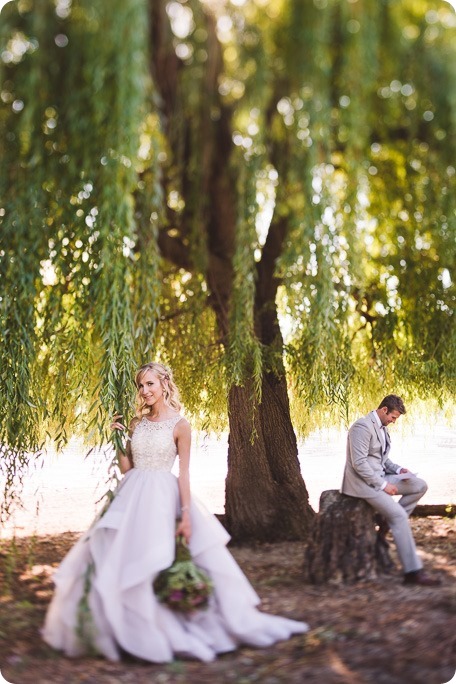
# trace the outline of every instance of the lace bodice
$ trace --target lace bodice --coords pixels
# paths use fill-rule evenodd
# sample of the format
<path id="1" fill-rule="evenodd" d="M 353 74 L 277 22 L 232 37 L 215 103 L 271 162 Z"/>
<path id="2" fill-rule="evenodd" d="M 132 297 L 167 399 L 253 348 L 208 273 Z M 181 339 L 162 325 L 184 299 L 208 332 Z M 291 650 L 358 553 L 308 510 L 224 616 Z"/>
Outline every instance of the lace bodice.
<path id="1" fill-rule="evenodd" d="M 177 454 L 177 450 L 173 437 L 173 432 L 175 425 L 183 418 L 179 415 L 167 420 L 158 422 L 152 422 L 144 416 L 134 430 L 131 439 L 131 447 L 134 467 L 141 470 L 164 471 L 171 471 Z"/>

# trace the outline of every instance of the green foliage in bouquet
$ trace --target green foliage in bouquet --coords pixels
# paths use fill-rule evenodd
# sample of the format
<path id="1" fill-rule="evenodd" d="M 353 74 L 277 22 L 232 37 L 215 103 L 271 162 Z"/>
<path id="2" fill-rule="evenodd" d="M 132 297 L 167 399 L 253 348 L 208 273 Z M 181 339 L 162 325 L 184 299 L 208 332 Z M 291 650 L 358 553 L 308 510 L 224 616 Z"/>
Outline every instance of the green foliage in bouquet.
<path id="1" fill-rule="evenodd" d="M 175 559 L 172 565 L 159 573 L 153 583 L 153 587 L 159 601 L 165 604 L 173 610 L 188 613 L 207 607 L 209 599 L 213 589 L 212 583 L 209 577 L 204 571 L 197 567 L 192 560 L 190 552 L 182 535 L 179 535 L 176 540 L 176 552 Z"/>

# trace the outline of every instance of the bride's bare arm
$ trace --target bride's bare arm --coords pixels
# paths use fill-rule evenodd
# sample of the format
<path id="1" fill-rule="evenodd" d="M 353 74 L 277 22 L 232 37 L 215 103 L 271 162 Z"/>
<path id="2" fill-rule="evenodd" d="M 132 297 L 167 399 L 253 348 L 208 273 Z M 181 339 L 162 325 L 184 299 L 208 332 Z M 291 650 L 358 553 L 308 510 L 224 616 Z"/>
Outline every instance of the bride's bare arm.
<path id="1" fill-rule="evenodd" d="M 134 418 L 130 423 L 126 440 L 126 444 L 125 453 L 118 449 L 117 450 L 117 457 L 120 470 L 122 474 L 124 474 L 134 467 L 131 450 L 131 437 L 139 419 Z M 111 425 L 111 429 L 115 429 L 125 431 L 126 427 L 120 422 L 121 415 L 115 416 Z"/>
<path id="2" fill-rule="evenodd" d="M 176 441 L 179 458 L 179 471 L 178 482 L 181 505 L 181 519 L 177 527 L 176 534 L 182 534 L 188 543 L 191 535 L 190 504 L 191 499 L 189 469 L 191 440 L 191 429 L 189 424 L 184 418 L 176 425 L 175 432 Z"/>
<path id="3" fill-rule="evenodd" d="M 117 451 L 117 456 L 120 470 L 123 475 L 128 471 L 133 468 L 133 464 L 132 460 L 131 451 L 130 441 L 131 440 L 127 439 L 125 454 L 120 450 Z"/>

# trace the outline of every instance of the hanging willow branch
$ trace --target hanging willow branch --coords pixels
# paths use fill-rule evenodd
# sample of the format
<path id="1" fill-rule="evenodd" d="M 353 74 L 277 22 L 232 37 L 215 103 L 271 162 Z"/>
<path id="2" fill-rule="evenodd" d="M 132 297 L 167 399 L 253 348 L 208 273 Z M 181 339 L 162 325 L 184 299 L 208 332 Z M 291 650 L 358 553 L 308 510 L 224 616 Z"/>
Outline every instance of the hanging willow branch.
<path id="1" fill-rule="evenodd" d="M 97 5 L 82 0 L 67 8 L 39 1 L 31 8 L 13 7 L 3 28 L 4 48 L 10 46 L 12 58 L 3 65 L 9 107 L 2 111 L 2 127 L 6 130 L 1 185 L 4 199 L 2 229 L 2 363 L 5 389 L 0 439 L 8 453 L 17 452 L 17 458 L 4 461 L 8 488 L 15 471 L 23 471 L 28 453 L 39 449 L 45 437 L 45 428 L 61 446 L 78 427 L 80 432 L 95 427 L 100 437 L 104 439 L 106 416 L 118 410 L 126 415 L 132 395 L 131 376 L 135 365 L 132 299 L 135 278 L 132 248 L 136 239 L 133 194 L 136 187 L 140 128 L 146 114 L 145 105 L 148 91 L 145 47 L 147 20 L 145 4 L 136 0 Z"/>
<path id="2" fill-rule="evenodd" d="M 49 436 L 61 447 L 76 431 L 92 442 L 105 440 L 108 417 L 116 410 L 128 415 L 133 389 L 131 382 L 133 367 L 153 357 L 170 363 L 197 425 L 224 427 L 229 386 L 254 382 L 256 411 L 267 374 L 283 379 L 286 366 L 295 429 L 303 433 L 327 420 L 345 420 L 389 390 L 435 399 L 443 406 L 454 397 L 456 387 L 455 302 L 456 157 L 455 38 L 454 13 L 448 3 L 405 1 L 400 3 L 282 0 L 211 3 L 194 0 L 114 0 L 108 2 L 32 0 L 5 4 L 0 25 L 0 198 L 0 344 L 2 477 L 8 490 Z"/>

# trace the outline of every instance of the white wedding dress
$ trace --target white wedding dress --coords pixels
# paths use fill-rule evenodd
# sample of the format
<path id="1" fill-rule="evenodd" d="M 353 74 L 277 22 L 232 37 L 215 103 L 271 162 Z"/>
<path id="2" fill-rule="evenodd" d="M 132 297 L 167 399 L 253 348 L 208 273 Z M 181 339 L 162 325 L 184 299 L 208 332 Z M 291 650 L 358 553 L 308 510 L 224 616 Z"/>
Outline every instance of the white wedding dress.
<path id="1" fill-rule="evenodd" d="M 158 601 L 151 584 L 158 573 L 172 564 L 175 550 L 175 524 L 180 512 L 180 502 L 177 478 L 171 471 L 177 454 L 173 435 L 174 427 L 181 418 L 177 417 L 161 422 L 152 422 L 144 416 L 133 432 L 131 443 L 134 466 L 123 478 L 110 505 L 65 557 L 54 576 L 56 587 L 41 634 L 48 644 L 70 656 L 78 656 L 87 652 L 87 638 L 81 639 L 79 628 L 82 608 L 89 617 L 90 649 L 112 660 L 118 660 L 123 650 L 144 660 L 159 663 L 172 661 L 174 657 L 189 657 L 211 662 L 218 653 L 230 651 L 242 644 L 264 647 L 309 629 L 305 623 L 263 613 L 258 610 L 259 598 L 226 547 L 230 536 L 215 517 L 194 498 L 190 508 L 192 534 L 189 546 L 194 562 L 210 575 L 214 588 L 208 608 L 188 615 L 174 612 Z"/>

